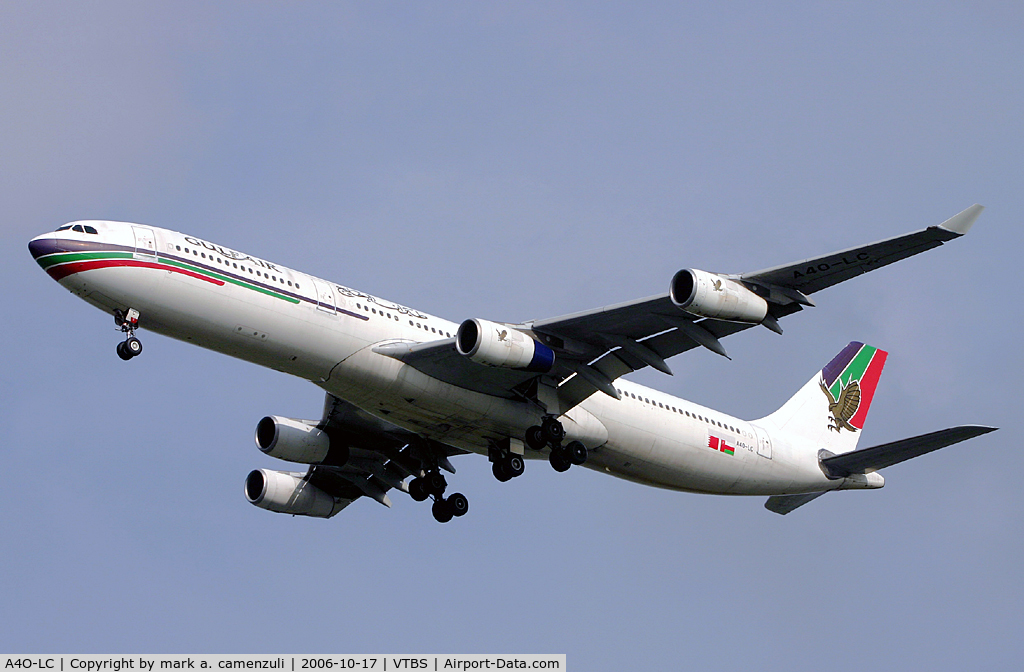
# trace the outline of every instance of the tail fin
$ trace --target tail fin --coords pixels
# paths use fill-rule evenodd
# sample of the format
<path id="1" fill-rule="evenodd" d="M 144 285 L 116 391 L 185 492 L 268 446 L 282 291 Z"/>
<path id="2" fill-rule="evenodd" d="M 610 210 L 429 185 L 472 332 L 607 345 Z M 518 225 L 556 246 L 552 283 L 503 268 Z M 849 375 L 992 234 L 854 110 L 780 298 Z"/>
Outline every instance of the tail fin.
<path id="1" fill-rule="evenodd" d="M 851 342 L 776 412 L 759 421 L 786 434 L 809 441 L 817 449 L 825 449 L 834 454 L 846 453 L 855 449 L 875 392 L 888 352 L 858 342 Z"/>

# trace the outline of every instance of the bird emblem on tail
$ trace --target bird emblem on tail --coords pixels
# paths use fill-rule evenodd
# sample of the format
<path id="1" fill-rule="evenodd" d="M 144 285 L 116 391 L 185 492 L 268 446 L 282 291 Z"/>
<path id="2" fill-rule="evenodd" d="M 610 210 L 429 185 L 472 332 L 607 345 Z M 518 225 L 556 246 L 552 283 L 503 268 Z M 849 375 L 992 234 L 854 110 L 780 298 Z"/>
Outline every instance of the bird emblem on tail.
<path id="1" fill-rule="evenodd" d="M 840 390 L 838 398 L 834 397 L 822 379 L 819 384 L 829 403 L 829 411 L 832 417 L 828 428 L 838 433 L 844 428 L 855 433 L 858 429 L 848 422 L 856 415 L 861 403 L 861 390 L 858 380 L 853 380 Z"/>

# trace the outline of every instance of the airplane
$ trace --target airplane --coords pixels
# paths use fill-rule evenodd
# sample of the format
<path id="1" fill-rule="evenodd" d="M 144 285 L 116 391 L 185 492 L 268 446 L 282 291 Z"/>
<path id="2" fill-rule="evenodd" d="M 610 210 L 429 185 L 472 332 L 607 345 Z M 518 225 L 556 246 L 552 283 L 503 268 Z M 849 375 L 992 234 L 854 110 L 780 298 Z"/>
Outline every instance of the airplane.
<path id="1" fill-rule="evenodd" d="M 525 460 L 547 460 L 558 473 L 577 465 L 649 486 L 706 494 L 767 496 L 766 509 L 784 515 L 830 491 L 882 488 L 880 469 L 997 429 L 969 424 L 867 448 L 856 448 L 887 354 L 885 350 L 852 341 L 773 414 L 748 421 L 633 383 L 622 376 L 648 366 L 671 375 L 668 358 L 699 347 L 727 357 L 722 338 L 759 325 L 781 334 L 780 319 L 815 305 L 810 294 L 966 235 L 984 208 L 976 204 L 936 226 L 859 247 L 749 273 L 723 275 L 686 267 L 671 278 L 668 292 L 559 317 L 510 324 L 474 318 L 457 323 L 189 235 L 131 222 L 78 220 L 30 240 L 28 247 L 37 264 L 71 293 L 112 316 L 124 335 L 115 352 L 125 362 L 142 354 L 141 328 L 309 380 L 327 393 L 320 420 L 267 416 L 257 423 L 254 442 L 265 455 L 303 466 L 301 471 L 254 469 L 243 482 L 247 501 L 273 512 L 329 519 L 363 496 L 390 507 L 390 490 L 407 493 L 414 501 L 432 500 L 432 517 L 444 524 L 467 513 L 469 504 L 463 493 L 446 494 L 454 456 L 471 453 L 488 456 L 495 479 L 504 483 L 525 473 Z"/>

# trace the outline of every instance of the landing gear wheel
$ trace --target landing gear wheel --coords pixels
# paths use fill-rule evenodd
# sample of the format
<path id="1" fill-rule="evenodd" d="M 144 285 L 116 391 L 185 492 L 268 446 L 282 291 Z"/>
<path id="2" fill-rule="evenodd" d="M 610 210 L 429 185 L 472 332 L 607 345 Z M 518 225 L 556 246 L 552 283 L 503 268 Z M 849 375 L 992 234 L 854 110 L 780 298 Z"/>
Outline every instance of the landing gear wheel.
<path id="1" fill-rule="evenodd" d="M 549 456 L 549 461 L 553 469 L 557 472 L 565 472 L 571 467 L 572 463 L 568 451 L 564 448 L 559 448 L 557 449 L 553 449 Z"/>
<path id="2" fill-rule="evenodd" d="M 523 458 L 520 456 L 512 453 L 505 462 L 504 465 L 504 470 L 513 478 L 517 477 L 523 474 L 525 470 L 525 464 Z"/>
<path id="3" fill-rule="evenodd" d="M 467 513 L 469 508 L 468 499 L 461 493 L 453 493 L 446 501 L 448 509 L 449 509 L 454 517 L 461 517 Z"/>
<path id="4" fill-rule="evenodd" d="M 525 436 L 525 442 L 528 447 L 537 451 L 543 450 L 547 445 L 547 440 L 544 431 L 541 426 L 534 425 L 527 429 Z"/>
<path id="5" fill-rule="evenodd" d="M 506 482 L 512 479 L 514 477 L 508 473 L 505 468 L 505 463 L 501 462 L 494 462 L 492 465 L 492 473 L 499 482 Z"/>
<path id="6" fill-rule="evenodd" d="M 438 472 L 433 472 L 425 475 L 426 490 L 427 488 L 428 493 L 440 498 L 442 497 L 447 486 L 447 482 L 443 475 Z"/>
<path id="7" fill-rule="evenodd" d="M 447 523 L 453 518 L 454 512 L 446 499 L 437 498 L 432 505 L 432 513 L 436 521 L 442 523 Z"/>
<path id="8" fill-rule="evenodd" d="M 565 447 L 570 461 L 574 465 L 581 465 L 586 462 L 588 455 L 588 451 L 585 445 L 578 441 L 572 441 Z"/>
<path id="9" fill-rule="evenodd" d="M 495 460 L 492 464 L 492 473 L 499 482 L 505 482 L 523 474 L 525 470 L 525 464 L 522 456 L 515 454 L 507 454 L 503 458 Z"/>
<path id="10" fill-rule="evenodd" d="M 430 493 L 427 491 L 426 484 L 422 478 L 416 477 L 409 484 L 409 493 L 413 500 L 419 502 L 424 501 L 428 498 Z"/>
<path id="11" fill-rule="evenodd" d="M 124 342 L 119 342 L 116 347 L 116 352 L 120 359 L 127 361 L 132 358 L 132 354 L 126 351 Z"/>
<path id="12" fill-rule="evenodd" d="M 563 426 L 558 420 L 551 416 L 546 416 L 542 423 L 542 431 L 548 443 L 556 444 L 562 441 L 565 436 L 565 431 Z"/>
<path id="13" fill-rule="evenodd" d="M 141 341 L 132 335 L 124 343 L 124 350 L 132 357 L 138 356 L 142 351 L 143 347 Z"/>

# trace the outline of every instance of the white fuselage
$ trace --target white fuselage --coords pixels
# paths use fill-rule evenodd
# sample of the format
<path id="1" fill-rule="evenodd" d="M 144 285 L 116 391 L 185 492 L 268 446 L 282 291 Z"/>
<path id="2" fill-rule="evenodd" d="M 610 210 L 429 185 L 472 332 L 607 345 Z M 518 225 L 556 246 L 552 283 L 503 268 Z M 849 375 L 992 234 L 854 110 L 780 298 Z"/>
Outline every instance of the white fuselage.
<path id="1" fill-rule="evenodd" d="M 68 290 L 107 312 L 132 307 L 141 313 L 140 327 L 306 379 L 328 392 L 394 424 L 449 445 L 486 455 L 490 441 L 523 436 L 526 429 L 539 421 L 540 411 L 531 404 L 470 391 L 431 377 L 398 360 L 372 351 L 374 346 L 390 342 L 425 342 L 454 337 L 458 324 L 173 231 L 115 222 L 89 222 L 96 234 L 64 230 L 37 238 L 66 251 L 64 271 L 47 270 Z M 591 450 L 586 467 L 649 485 L 703 493 L 764 495 L 813 492 L 854 486 L 826 478 L 818 465 L 817 448 L 782 434 L 763 421 L 748 422 L 621 379 L 615 382 L 621 400 L 598 392 L 561 417 L 569 438 L 582 440 Z"/>

